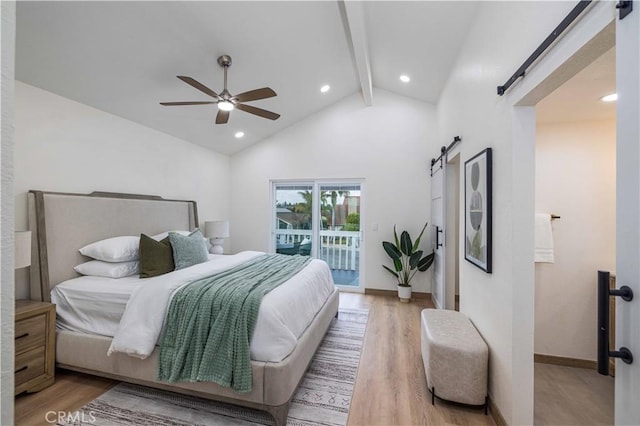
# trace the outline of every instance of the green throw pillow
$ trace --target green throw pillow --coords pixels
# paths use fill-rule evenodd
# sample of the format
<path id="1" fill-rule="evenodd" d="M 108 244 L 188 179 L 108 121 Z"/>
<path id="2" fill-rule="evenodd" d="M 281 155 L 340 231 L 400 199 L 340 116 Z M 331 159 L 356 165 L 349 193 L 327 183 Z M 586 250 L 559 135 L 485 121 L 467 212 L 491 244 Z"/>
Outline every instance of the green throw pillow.
<path id="1" fill-rule="evenodd" d="M 169 237 L 167 237 L 160 241 L 157 241 L 142 233 L 140 237 L 139 254 L 139 263 L 140 278 L 148 278 L 164 274 L 175 270 L 173 252 Z"/>
<path id="2" fill-rule="evenodd" d="M 175 270 L 183 269 L 200 263 L 206 262 L 208 259 L 208 255 L 203 235 L 199 229 L 197 229 L 187 236 L 182 235 L 171 231 L 168 238 L 170 239 L 175 265 Z"/>

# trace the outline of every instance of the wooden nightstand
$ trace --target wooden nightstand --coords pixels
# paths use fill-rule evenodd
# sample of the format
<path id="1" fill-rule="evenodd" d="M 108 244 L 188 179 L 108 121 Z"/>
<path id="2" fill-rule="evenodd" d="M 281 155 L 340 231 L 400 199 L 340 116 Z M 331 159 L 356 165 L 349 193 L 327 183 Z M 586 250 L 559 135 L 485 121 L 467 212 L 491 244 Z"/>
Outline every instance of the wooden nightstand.
<path id="1" fill-rule="evenodd" d="M 15 312 L 15 395 L 25 392 L 37 392 L 53 384 L 55 379 L 55 320 L 56 316 L 55 305 L 50 303 L 27 300 L 17 300 Z"/>

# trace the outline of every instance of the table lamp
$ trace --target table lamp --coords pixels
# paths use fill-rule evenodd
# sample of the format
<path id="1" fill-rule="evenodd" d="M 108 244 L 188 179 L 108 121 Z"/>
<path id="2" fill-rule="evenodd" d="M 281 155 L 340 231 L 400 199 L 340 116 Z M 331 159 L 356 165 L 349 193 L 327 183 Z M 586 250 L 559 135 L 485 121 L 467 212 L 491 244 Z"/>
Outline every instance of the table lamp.
<path id="1" fill-rule="evenodd" d="M 205 222 L 205 237 L 209 238 L 212 246 L 211 251 L 212 254 L 223 254 L 223 247 L 224 239 L 229 237 L 229 222 L 227 219 L 222 221 L 209 221 Z"/>

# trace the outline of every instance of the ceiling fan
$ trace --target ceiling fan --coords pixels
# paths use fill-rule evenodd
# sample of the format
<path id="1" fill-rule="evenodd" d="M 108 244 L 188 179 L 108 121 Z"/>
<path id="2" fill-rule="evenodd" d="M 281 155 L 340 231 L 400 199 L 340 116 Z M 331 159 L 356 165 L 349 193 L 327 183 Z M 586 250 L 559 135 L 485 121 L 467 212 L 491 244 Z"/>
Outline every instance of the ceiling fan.
<path id="1" fill-rule="evenodd" d="M 227 70 L 230 66 L 232 61 L 230 55 L 222 55 L 217 60 L 218 64 L 224 69 L 224 89 L 219 95 L 201 83 L 190 77 L 184 76 L 177 76 L 177 78 L 217 100 L 213 101 L 198 101 L 176 102 L 161 102 L 160 105 L 167 106 L 202 105 L 207 104 L 217 104 L 218 110 L 215 122 L 217 124 L 224 124 L 228 122 L 230 111 L 236 108 L 243 111 L 268 119 L 275 120 L 279 118 L 279 114 L 252 106 L 243 104 L 247 102 L 278 96 L 270 87 L 265 87 L 249 91 L 233 96 L 227 89 Z"/>

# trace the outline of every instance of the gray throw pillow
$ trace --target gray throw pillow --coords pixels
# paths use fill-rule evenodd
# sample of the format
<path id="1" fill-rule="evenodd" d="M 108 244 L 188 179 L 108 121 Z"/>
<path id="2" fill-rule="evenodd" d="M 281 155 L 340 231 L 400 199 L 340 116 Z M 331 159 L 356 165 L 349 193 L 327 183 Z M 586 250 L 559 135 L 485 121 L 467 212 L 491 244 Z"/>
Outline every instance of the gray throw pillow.
<path id="1" fill-rule="evenodd" d="M 203 236 L 200 230 L 197 229 L 187 236 L 172 232 L 169 233 L 169 237 L 172 249 L 175 266 L 175 270 L 183 269 L 200 263 L 206 262 L 208 258 L 207 250 Z"/>
<path id="2" fill-rule="evenodd" d="M 158 241 L 144 234 L 141 233 L 139 249 L 140 254 L 139 267 L 140 278 L 148 278 L 164 274 L 173 271 L 175 267 L 174 264 L 172 248 L 168 237 Z"/>

